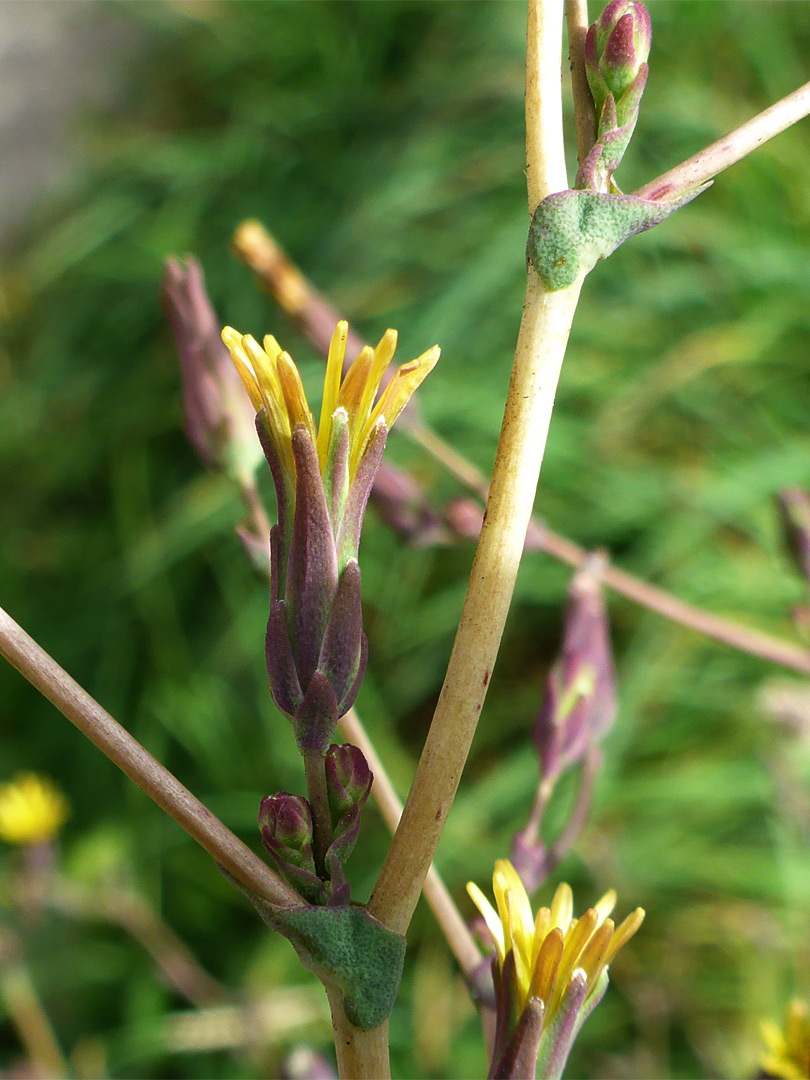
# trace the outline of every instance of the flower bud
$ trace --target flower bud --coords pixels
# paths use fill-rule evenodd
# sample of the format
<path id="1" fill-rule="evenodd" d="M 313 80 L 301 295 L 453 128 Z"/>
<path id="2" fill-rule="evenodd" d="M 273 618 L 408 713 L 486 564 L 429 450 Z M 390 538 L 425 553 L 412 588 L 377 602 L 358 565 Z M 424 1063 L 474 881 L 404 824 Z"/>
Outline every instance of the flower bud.
<path id="1" fill-rule="evenodd" d="M 598 114 L 602 111 L 608 94 L 612 94 L 618 110 L 620 100 L 646 66 L 651 46 L 651 24 L 649 15 L 643 4 L 632 0 L 612 0 L 603 11 L 599 19 L 589 29 L 586 36 L 585 51 L 586 73 Z"/>
<path id="2" fill-rule="evenodd" d="M 308 866 L 311 858 L 311 848 L 313 836 L 313 827 L 310 806 L 305 798 L 285 792 L 281 792 L 275 795 L 264 798 L 261 803 L 259 815 L 259 825 L 265 845 L 274 852 L 279 852 L 299 866 Z"/>
<path id="3" fill-rule="evenodd" d="M 607 617 L 596 573 L 587 566 L 575 575 L 571 586 L 561 652 L 549 675 L 540 711 L 535 724 L 534 737 L 540 760 L 542 782 L 552 785 L 560 774 L 584 758 L 589 748 L 597 743 L 612 725 L 617 709 L 614 670 Z"/>
<path id="4" fill-rule="evenodd" d="M 350 744 L 338 745 L 333 744 L 328 749 L 325 760 L 328 795 L 333 823 L 337 831 L 339 820 L 354 806 L 362 809 L 368 798 L 371 788 L 373 777 L 363 754 L 359 748 Z"/>
<path id="5" fill-rule="evenodd" d="M 260 804 L 259 823 L 263 845 L 274 861 L 279 872 L 311 903 L 322 903 L 326 897 L 325 885 L 317 875 L 313 851 L 313 826 L 310 806 L 305 798 L 285 792 L 264 798 Z"/>
<path id="6" fill-rule="evenodd" d="M 220 337 L 218 320 L 207 294 L 202 269 L 196 259 L 188 257 L 184 265 L 175 258 L 167 259 L 163 282 L 163 307 L 174 337 L 180 360 L 185 434 L 205 466 L 223 472 L 238 481 L 252 476 L 261 458 L 261 451 L 255 436 L 253 409 Z"/>
<path id="7" fill-rule="evenodd" d="M 594 102 L 597 120 L 597 136 L 595 144 L 581 165 L 576 182 L 576 187 L 607 193 L 619 193 L 612 178 L 629 144 L 638 116 L 640 102 L 648 75 L 647 61 L 651 43 L 651 27 L 649 15 L 643 4 L 629 0 L 611 0 L 598 21 L 589 28 L 585 43 L 585 61 L 586 75 Z"/>

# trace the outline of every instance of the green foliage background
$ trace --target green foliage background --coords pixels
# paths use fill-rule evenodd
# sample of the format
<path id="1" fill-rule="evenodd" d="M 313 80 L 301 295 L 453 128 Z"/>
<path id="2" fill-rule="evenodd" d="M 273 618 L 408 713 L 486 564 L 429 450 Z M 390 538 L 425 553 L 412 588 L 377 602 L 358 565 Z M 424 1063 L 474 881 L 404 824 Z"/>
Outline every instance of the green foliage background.
<path id="1" fill-rule="evenodd" d="M 41 205 L 24 225 L 18 254 L 2 268 L 3 342 L 0 357 L 1 604 L 231 827 L 255 846 L 259 797 L 303 784 L 290 731 L 268 702 L 261 650 L 267 599 L 232 534 L 240 506 L 224 481 L 204 474 L 183 438 L 176 360 L 157 305 L 162 261 L 167 252 L 197 252 L 223 320 L 252 333 L 275 332 L 316 385 L 320 363 L 227 251 L 233 226 L 246 215 L 262 218 L 308 275 L 369 338 L 396 325 L 404 360 L 439 341 L 444 355 L 419 397 L 431 425 L 485 470 L 491 466 L 522 301 L 527 220 L 523 171 L 523 3 L 237 2 L 217 4 L 125 4 L 113 9 L 147 38 L 119 115 L 87 119 L 84 171 L 60 202 Z M 725 174 L 698 201 L 597 268 L 586 285 L 561 383 L 536 510 L 584 546 L 607 546 L 617 563 L 690 601 L 790 639 L 790 608 L 806 596 L 781 551 L 771 495 L 783 484 L 810 485 L 810 146 L 806 121 Z M 621 915 L 640 904 L 649 912 L 642 931 L 613 967 L 609 996 L 587 1024 L 569 1068 L 570 1077 L 741 1076 L 756 1072 L 761 1016 L 778 1017 L 793 992 L 809 995 L 808 735 L 787 736 L 763 716 L 761 686 L 782 673 L 610 596 L 622 704 L 586 833 L 557 876 L 571 881 L 579 907 L 615 886 Z M 0 773 L 33 768 L 54 777 L 74 808 L 61 845 L 69 870 L 87 881 L 121 863 L 203 963 L 237 995 L 311 984 L 285 942 L 273 939 L 200 851 L 9 668 L 0 668 Z M 652 71 L 635 140 L 618 179 L 627 191 L 676 163 L 805 81 L 810 44 L 807 3 L 653 3 Z M 64 1047 L 115 1077 L 275 1076 L 283 1051 L 297 1041 L 328 1048 L 329 1024 L 314 988 L 315 1021 L 291 1031 L 283 992 L 272 1000 L 281 1033 L 260 1063 L 227 1051 L 176 1052 L 166 1042 L 166 1016 L 186 1005 L 156 980 L 148 957 L 118 930 L 50 915 L 28 931 L 31 972 Z M 534 554 L 523 566 L 503 652 L 438 863 L 466 915 L 465 881 L 485 884 L 531 800 L 536 769 L 528 733 L 559 637 L 568 570 Z M 462 602 L 472 549 L 406 550 L 371 510 L 361 550 L 372 660 L 358 706 L 404 794 L 429 721 Z M 482 1048 L 473 1016 L 444 1004 L 463 988 L 427 910 L 420 908 L 411 931 L 408 970 L 391 1029 L 395 1076 L 482 1076 Z M 385 851 L 386 833 L 372 810 L 351 867 L 356 897 L 366 899 Z M 457 489 L 430 460 L 394 436 L 390 456 L 412 467 L 439 505 Z M 0 1014 L 5 1067 L 20 1053 L 12 1027 Z"/>

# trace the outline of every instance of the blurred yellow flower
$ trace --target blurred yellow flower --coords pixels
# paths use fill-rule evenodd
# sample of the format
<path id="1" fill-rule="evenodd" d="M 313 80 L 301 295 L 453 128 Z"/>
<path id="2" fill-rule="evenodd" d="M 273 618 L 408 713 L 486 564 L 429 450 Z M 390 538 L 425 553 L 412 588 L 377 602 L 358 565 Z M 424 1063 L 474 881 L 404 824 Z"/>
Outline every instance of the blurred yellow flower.
<path id="1" fill-rule="evenodd" d="M 527 893 L 517 872 L 508 860 L 498 860 L 495 865 L 493 887 L 497 912 L 474 882 L 469 882 L 466 889 L 484 918 L 496 945 L 499 967 L 501 971 L 510 952 L 513 956 L 513 990 L 518 1012 L 522 1012 L 529 998 L 539 998 L 544 1004 L 544 1029 L 552 1024 L 576 971 L 583 971 L 587 981 L 587 992 L 583 1005 L 586 1010 L 588 1002 L 603 991 L 607 978 L 607 968 L 615 955 L 640 927 L 645 913 L 638 907 L 617 929 L 609 916 L 616 904 L 616 892 L 610 890 L 578 919 L 573 918 L 573 895 L 570 886 L 563 882 L 557 889 L 550 907 L 541 907 L 534 917 Z"/>
<path id="2" fill-rule="evenodd" d="M 70 810 L 66 798 L 48 778 L 32 773 L 24 773 L 16 776 L 12 781 L 0 786 L 0 838 L 8 843 L 22 845 L 43 843 L 54 838 L 69 816 Z"/>
<path id="3" fill-rule="evenodd" d="M 767 1047 L 767 1052 L 762 1058 L 761 1067 L 768 1076 L 787 1080 L 807 1080 L 810 1076 L 810 1009 L 807 1002 L 801 999 L 794 999 L 788 1007 L 783 1030 L 770 1020 L 762 1021 L 761 1026 L 762 1035 Z"/>

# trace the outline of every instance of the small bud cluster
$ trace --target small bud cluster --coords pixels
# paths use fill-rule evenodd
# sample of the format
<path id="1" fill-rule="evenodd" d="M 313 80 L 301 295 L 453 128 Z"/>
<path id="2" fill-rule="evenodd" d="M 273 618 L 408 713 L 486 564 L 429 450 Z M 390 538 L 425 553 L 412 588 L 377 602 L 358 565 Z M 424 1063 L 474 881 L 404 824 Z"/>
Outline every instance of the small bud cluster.
<path id="1" fill-rule="evenodd" d="M 577 187 L 616 194 L 618 190 L 612 178 L 628 146 L 637 121 L 640 102 L 648 75 L 647 61 L 651 44 L 651 26 L 649 14 L 643 4 L 634 0 L 612 0 L 588 31 L 585 44 L 585 62 L 587 79 L 596 108 L 597 126 L 595 145 L 582 164 L 577 180 Z"/>
<path id="2" fill-rule="evenodd" d="M 333 745 L 326 750 L 325 761 L 328 797 L 332 828 L 332 841 L 326 853 L 325 864 L 328 880 L 318 875 L 314 851 L 314 829 L 310 804 L 305 798 L 285 792 L 266 797 L 260 804 L 259 822 L 263 845 L 273 859 L 280 873 L 310 903 L 335 905 L 349 903 L 349 887 L 345 877 L 344 866 L 358 839 L 361 812 L 370 794 L 373 777 L 360 749 L 350 744 Z"/>

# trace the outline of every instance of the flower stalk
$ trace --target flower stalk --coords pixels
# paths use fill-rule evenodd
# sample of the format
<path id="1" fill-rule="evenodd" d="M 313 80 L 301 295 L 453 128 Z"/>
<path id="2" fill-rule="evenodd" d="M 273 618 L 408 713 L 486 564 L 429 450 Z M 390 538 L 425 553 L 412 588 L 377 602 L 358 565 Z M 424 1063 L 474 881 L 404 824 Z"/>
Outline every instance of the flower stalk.
<path id="1" fill-rule="evenodd" d="M 547 437 L 559 373 L 583 278 L 579 277 L 570 287 L 550 294 L 533 270 L 529 268 L 525 303 L 484 524 L 473 565 L 466 600 L 440 698 L 399 827 L 369 903 L 369 911 L 391 929 L 401 933 L 407 928 L 433 857 L 467 757 L 497 654 L 523 549 Z M 563 148 L 560 76 L 562 9 L 560 0 L 530 0 L 527 39 L 527 177 L 530 213 L 547 194 L 567 187 Z"/>

